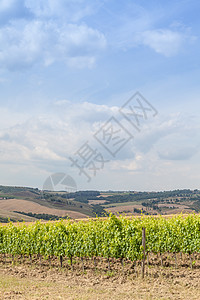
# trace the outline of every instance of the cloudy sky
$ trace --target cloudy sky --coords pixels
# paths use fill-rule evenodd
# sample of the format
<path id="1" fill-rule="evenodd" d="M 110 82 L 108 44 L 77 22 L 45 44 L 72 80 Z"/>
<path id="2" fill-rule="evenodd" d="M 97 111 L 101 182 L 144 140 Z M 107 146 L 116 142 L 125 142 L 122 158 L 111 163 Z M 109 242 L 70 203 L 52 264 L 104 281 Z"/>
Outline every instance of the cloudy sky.
<path id="1" fill-rule="evenodd" d="M 42 188 L 47 177 L 55 173 L 66 173 L 75 180 L 78 189 L 121 190 L 164 190 L 186 188 L 200 188 L 200 68 L 200 23 L 199 14 L 200 4 L 198 0 L 160 1 L 126 0 L 128 1 L 107 0 L 0 0 L 0 184 L 26 186 Z"/>

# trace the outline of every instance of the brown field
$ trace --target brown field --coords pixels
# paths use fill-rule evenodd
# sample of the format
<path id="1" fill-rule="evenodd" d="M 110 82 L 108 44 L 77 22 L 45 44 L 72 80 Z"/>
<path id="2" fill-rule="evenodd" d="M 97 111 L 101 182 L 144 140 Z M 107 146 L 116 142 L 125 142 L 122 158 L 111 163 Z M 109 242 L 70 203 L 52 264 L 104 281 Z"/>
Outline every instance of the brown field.
<path id="1" fill-rule="evenodd" d="M 104 208 L 107 212 L 111 212 L 115 214 L 118 213 L 122 213 L 124 212 L 129 214 L 130 213 L 133 215 L 135 215 L 135 213 L 133 213 L 133 209 L 135 208 L 140 210 L 144 209 L 145 210 L 151 214 L 158 213 L 156 210 L 146 208 L 140 204 L 136 204 L 130 205 L 131 204 L 123 205 L 123 202 L 122 205 L 118 205 L 113 207 Z M 176 204 L 168 204 L 163 203 L 165 204 L 158 204 L 158 207 L 162 208 L 165 207 L 163 211 L 166 214 L 179 214 L 183 212 L 184 213 L 191 213 L 195 211 L 191 209 L 186 205 Z M 169 207 L 173 207 L 171 206 L 175 207 L 173 210 Z M 137 216 L 137 213 L 136 214 Z"/>
<path id="2" fill-rule="evenodd" d="M 104 197 L 113 196 L 115 194 L 110 193 L 112 194 L 101 194 L 98 196 L 96 197 Z"/>
<path id="3" fill-rule="evenodd" d="M 26 222 L 32 222 L 36 220 L 34 217 L 25 216 L 25 215 L 22 216 L 21 214 L 8 211 L 9 210 L 4 210 L 0 209 L 0 216 L 5 218 L 9 216 L 10 218 L 15 219 L 22 219 Z"/>
<path id="4" fill-rule="evenodd" d="M 158 207 L 170 207 L 168 208 L 173 207 L 175 207 L 177 210 L 177 208 L 182 209 L 186 209 L 187 208 L 188 210 L 188 206 L 183 204 L 176 204 L 164 203 L 160 203 L 159 202 Z"/>
<path id="5" fill-rule="evenodd" d="M 97 259 L 97 268 L 96 270 L 91 260 L 84 260 L 84 265 L 85 269 L 83 272 L 81 260 L 77 258 L 74 264 L 74 271 L 69 268 L 67 257 L 64 261 L 63 268 L 60 268 L 57 259 L 53 259 L 50 267 L 48 261 L 42 260 L 41 266 L 38 259 L 34 258 L 31 266 L 28 258 L 23 262 L 19 259 L 12 265 L 11 258 L 7 257 L 5 265 L 3 262 L 4 258 L 0 256 L 0 299 L 53 299 L 67 299 L 71 300 L 80 299 L 102 300 L 113 299 L 132 299 L 136 300 L 143 299 L 150 299 L 155 300 L 162 299 L 179 300 L 177 299 L 188 300 L 200 300 L 200 288 L 199 284 L 200 270 L 200 265 L 198 263 L 190 270 L 188 260 L 183 257 L 182 261 L 178 256 L 178 268 L 176 268 L 172 257 L 163 257 L 164 266 L 161 268 L 159 259 L 155 256 L 151 258 L 149 267 L 146 266 L 145 279 L 141 279 L 141 269 L 140 264 L 133 268 L 132 263 L 127 261 L 124 266 L 124 271 L 119 261 L 111 261 L 111 271 L 108 271 L 106 260 L 101 259 Z M 200 258 L 195 259 L 199 262 Z"/>
<path id="6" fill-rule="evenodd" d="M 173 211 L 171 210 L 168 211 L 167 209 L 165 213 L 168 214 L 173 214 L 174 215 L 182 213 L 185 214 L 189 214 L 194 213 L 194 210 L 187 208 L 183 209 L 179 208 L 177 209 L 173 209 Z"/>
<path id="7" fill-rule="evenodd" d="M 46 207 L 34 202 L 29 201 L 20 199 L 9 199 L 5 200 L 0 200 L 0 210 L 15 211 L 20 211 L 28 213 L 30 212 L 35 213 L 43 213 L 56 215 L 60 217 L 68 215 L 69 217 L 74 218 L 83 218 L 87 217 L 86 215 L 79 212 L 74 211 L 64 210 Z"/>
<path id="8" fill-rule="evenodd" d="M 143 208 L 143 206 L 138 204 L 129 205 L 125 205 L 121 204 L 123 205 L 108 208 L 104 209 L 108 212 L 117 213 L 117 212 L 121 213 L 119 212 L 128 211 L 133 212 L 133 210 L 134 208 L 141 209 Z"/>
<path id="9" fill-rule="evenodd" d="M 88 202 L 90 205 L 93 204 L 103 204 L 107 202 L 106 200 L 88 200 Z"/>

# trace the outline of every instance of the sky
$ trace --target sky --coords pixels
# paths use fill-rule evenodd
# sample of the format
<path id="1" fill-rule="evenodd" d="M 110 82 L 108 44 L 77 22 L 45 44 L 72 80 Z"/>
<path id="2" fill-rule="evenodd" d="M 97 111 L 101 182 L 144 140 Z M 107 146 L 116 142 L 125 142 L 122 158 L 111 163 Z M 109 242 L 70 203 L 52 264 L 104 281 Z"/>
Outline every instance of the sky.
<path id="1" fill-rule="evenodd" d="M 49 177 L 55 189 L 69 189 L 71 181 L 75 182 L 78 190 L 119 190 L 156 191 L 187 188 L 200 190 L 200 83 L 200 20 L 199 16 L 200 2 L 196 0 L 137 1 L 101 0 L 0 0 L 0 185 L 11 185 L 43 188 L 46 181 Z M 65 174 L 69 179 L 69 186 L 58 179 L 55 174 Z"/>

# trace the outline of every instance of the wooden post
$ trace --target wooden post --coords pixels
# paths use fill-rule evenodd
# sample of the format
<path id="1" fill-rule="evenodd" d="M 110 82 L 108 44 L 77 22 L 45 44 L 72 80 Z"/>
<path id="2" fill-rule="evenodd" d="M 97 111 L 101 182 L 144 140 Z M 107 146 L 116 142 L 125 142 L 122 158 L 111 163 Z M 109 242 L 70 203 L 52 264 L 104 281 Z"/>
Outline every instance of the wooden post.
<path id="1" fill-rule="evenodd" d="M 51 267 L 51 256 L 49 256 L 49 267 Z"/>
<path id="2" fill-rule="evenodd" d="M 63 263 L 63 256 L 61 254 L 60 259 L 60 266 L 62 269 Z"/>
<path id="3" fill-rule="evenodd" d="M 81 257 L 82 266 L 82 270 L 84 273 L 84 268 L 85 270 L 84 265 L 83 257 Z"/>
<path id="4" fill-rule="evenodd" d="M 107 259 L 108 265 L 108 270 L 111 271 L 110 262 L 109 258 Z"/>
<path id="5" fill-rule="evenodd" d="M 142 228 L 142 242 L 143 252 L 142 267 L 142 278 L 144 278 L 145 264 L 145 253 L 146 239 L 146 233 L 145 228 Z"/>
<path id="6" fill-rule="evenodd" d="M 70 258 L 71 269 L 73 272 L 73 257 L 71 255 Z"/>
<path id="7" fill-rule="evenodd" d="M 177 259 L 176 252 L 174 253 L 175 261 L 175 267 L 177 270 Z"/>
<path id="8" fill-rule="evenodd" d="M 189 253 L 190 263 L 190 267 L 192 270 L 193 265 L 192 267 L 192 260 L 191 253 Z"/>
<path id="9" fill-rule="evenodd" d="M 96 262 L 96 257 L 94 257 L 93 259 L 95 270 L 97 265 Z"/>
<path id="10" fill-rule="evenodd" d="M 163 267 L 163 263 L 162 254 L 160 251 L 161 264 L 162 268 Z"/>

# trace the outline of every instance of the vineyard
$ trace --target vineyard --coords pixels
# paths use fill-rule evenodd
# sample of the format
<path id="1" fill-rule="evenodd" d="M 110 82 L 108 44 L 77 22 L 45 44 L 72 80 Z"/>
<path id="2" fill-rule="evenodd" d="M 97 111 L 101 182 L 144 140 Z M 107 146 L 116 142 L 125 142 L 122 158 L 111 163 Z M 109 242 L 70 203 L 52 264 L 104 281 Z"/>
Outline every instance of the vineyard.
<path id="1" fill-rule="evenodd" d="M 167 253 L 174 256 L 178 253 L 188 256 L 188 260 L 191 267 L 195 265 L 194 255 L 200 254 L 200 216 L 193 214 L 185 217 L 181 215 L 166 219 L 163 217 L 147 217 L 133 218 L 129 219 L 121 216 L 119 217 L 112 215 L 105 219 L 96 219 L 85 221 L 74 222 L 70 220 L 65 221 L 42 223 L 39 221 L 30 225 L 20 224 L 16 226 L 11 223 L 5 226 L 0 226 L 0 253 L 3 258 L 10 256 L 14 262 L 18 257 L 28 257 L 31 261 L 34 256 L 50 261 L 53 259 L 58 258 L 62 267 L 64 259 L 68 259 L 72 269 L 74 259 L 78 258 L 82 260 L 89 259 L 95 264 L 96 259 L 103 258 L 107 260 L 108 266 L 110 269 L 110 260 L 115 259 L 122 262 L 128 260 L 134 262 L 139 262 L 146 258 L 148 264 L 148 256 L 157 254 L 162 262 L 162 257 Z M 142 228 L 146 229 L 145 258 L 144 255 L 144 248 L 142 245 Z"/>

